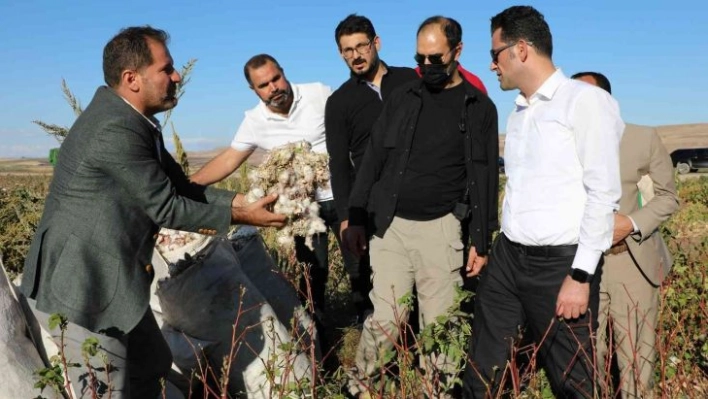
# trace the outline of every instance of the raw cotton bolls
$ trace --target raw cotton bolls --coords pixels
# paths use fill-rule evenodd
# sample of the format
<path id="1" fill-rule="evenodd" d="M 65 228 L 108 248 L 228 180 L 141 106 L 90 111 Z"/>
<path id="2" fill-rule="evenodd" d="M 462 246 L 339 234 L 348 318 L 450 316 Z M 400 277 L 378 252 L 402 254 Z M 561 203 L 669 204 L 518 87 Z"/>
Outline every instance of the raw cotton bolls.
<path id="1" fill-rule="evenodd" d="M 259 167 L 248 174 L 250 189 L 245 197 L 247 202 L 253 203 L 267 194 L 277 193 L 279 197 L 273 206 L 273 211 L 288 216 L 288 225 L 277 232 L 276 241 L 281 252 L 290 253 L 294 250 L 294 236 L 301 236 L 305 238 L 306 245 L 312 249 L 312 237 L 317 234 L 326 232 L 325 222 L 319 217 L 319 206 L 315 200 L 316 189 L 329 189 L 328 155 L 312 152 L 310 142 L 300 141 L 272 149 Z"/>
<path id="2" fill-rule="evenodd" d="M 213 240 L 213 237 L 195 233 L 162 228 L 160 230 L 156 241 L 155 248 L 161 256 L 168 264 L 170 275 L 183 271 L 180 261 L 184 260 L 191 256 L 196 256 L 207 244 Z"/>

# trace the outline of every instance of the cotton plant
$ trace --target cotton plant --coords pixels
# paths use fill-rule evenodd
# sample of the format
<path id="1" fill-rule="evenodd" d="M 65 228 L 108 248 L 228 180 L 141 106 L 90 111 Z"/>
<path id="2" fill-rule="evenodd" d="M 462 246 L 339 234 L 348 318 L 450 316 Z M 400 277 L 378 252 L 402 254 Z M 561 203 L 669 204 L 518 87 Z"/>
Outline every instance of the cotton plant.
<path id="1" fill-rule="evenodd" d="M 248 177 L 251 187 L 246 196 L 246 201 L 252 203 L 267 195 L 274 193 L 278 193 L 278 198 L 273 207 L 273 211 L 287 216 L 289 222 L 276 233 L 276 241 L 280 250 L 286 253 L 291 253 L 294 249 L 294 236 L 301 236 L 305 238 L 305 244 L 312 250 L 312 239 L 315 234 L 327 232 L 324 220 L 319 217 L 319 205 L 315 200 L 316 189 L 329 189 L 328 155 L 311 151 L 311 144 L 305 141 L 301 141 L 274 148 L 270 151 L 261 165 L 257 168 L 249 172 Z"/>

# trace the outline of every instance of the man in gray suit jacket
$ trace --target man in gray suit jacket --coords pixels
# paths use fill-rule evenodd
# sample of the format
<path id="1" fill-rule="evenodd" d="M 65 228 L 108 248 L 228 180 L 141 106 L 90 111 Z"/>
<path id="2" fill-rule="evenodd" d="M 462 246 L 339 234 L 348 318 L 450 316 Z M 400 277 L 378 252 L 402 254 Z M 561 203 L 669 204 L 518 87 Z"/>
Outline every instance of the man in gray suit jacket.
<path id="1" fill-rule="evenodd" d="M 634 397 L 651 397 L 653 385 L 653 364 L 656 357 L 656 328 L 659 303 L 659 287 L 671 268 L 672 259 L 658 229 L 659 225 L 670 217 L 679 207 L 671 159 L 655 129 L 636 125 L 627 124 L 620 145 L 620 169 L 622 188 L 619 213 L 616 214 L 613 245 L 606 254 L 601 284 L 601 291 L 597 348 L 598 368 L 602 377 L 608 374 L 609 360 L 614 349 L 617 357 L 621 380 L 614 382 L 619 386 L 623 398 Z M 580 72 L 572 77 L 597 86 L 611 93 L 610 83 L 604 75 L 594 72 Z M 615 348 L 608 347 L 607 330 L 609 322 Z M 649 181 L 650 190 L 639 190 L 644 181 Z"/>
<path id="2" fill-rule="evenodd" d="M 106 45 L 103 56 L 104 79 L 109 87 L 100 87 L 89 105 L 76 121 L 63 142 L 43 214 L 25 263 L 22 290 L 38 314 L 62 313 L 71 323 L 66 352 L 76 356 L 72 361 L 82 363 L 80 347 L 83 339 L 89 336 L 97 337 L 116 369 L 129 377 L 129 381 L 122 381 L 123 376 L 112 379 L 113 397 L 156 398 L 160 391 L 159 379 L 166 376 L 171 364 L 171 355 L 149 308 L 149 287 L 154 274 L 150 261 L 159 226 L 211 235 L 226 233 L 231 222 L 267 226 L 283 226 L 285 217 L 267 212 L 263 207 L 274 200 L 273 196 L 246 206 L 242 195 L 191 183 L 165 148 L 159 124 L 153 115 L 172 108 L 177 104 L 176 89 L 181 80 L 167 47 L 168 33 L 147 26 L 125 28 Z M 82 367 L 69 375 L 78 397 L 91 394 L 86 380 L 86 369 Z"/>

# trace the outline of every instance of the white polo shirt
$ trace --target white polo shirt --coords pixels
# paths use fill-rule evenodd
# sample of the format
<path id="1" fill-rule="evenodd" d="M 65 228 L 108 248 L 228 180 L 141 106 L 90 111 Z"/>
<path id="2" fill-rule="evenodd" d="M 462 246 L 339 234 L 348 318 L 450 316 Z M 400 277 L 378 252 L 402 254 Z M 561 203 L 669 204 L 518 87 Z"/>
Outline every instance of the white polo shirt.
<path id="1" fill-rule="evenodd" d="M 327 154 L 325 138 L 325 126 L 324 122 L 326 101 L 332 92 L 329 87 L 320 83 L 310 83 L 306 84 L 291 84 L 293 95 L 293 103 L 287 117 L 271 112 L 261 100 L 256 107 L 245 112 L 245 117 L 231 143 L 231 147 L 240 151 L 247 151 L 259 148 L 269 151 L 274 148 L 290 143 L 304 140 L 310 143 L 314 152 Z M 334 199 L 331 188 L 326 189 L 317 189 L 316 200 L 320 202 Z"/>

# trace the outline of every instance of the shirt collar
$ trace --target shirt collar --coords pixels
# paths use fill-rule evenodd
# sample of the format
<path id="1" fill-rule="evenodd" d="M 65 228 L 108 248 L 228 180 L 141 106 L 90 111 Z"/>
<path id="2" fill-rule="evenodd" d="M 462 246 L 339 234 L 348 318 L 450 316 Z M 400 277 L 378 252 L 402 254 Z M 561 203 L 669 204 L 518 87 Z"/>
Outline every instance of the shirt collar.
<path id="1" fill-rule="evenodd" d="M 353 79 L 358 83 L 371 83 L 363 78 L 361 75 L 354 74 L 353 72 L 350 72 L 351 78 Z M 386 69 L 383 75 L 383 77 L 387 76 L 388 74 L 392 72 L 391 68 L 382 60 L 380 60 L 381 63 L 385 68 Z"/>
<path id="2" fill-rule="evenodd" d="M 291 115 L 292 115 L 302 97 L 302 95 L 298 86 L 298 85 L 290 83 L 293 99 L 288 115 L 286 116 L 281 115 L 274 112 L 269 109 L 261 99 L 259 106 L 263 114 L 266 119 L 274 120 L 285 119 Z"/>
<path id="3" fill-rule="evenodd" d="M 156 118 L 152 117 L 148 117 L 146 116 L 138 110 L 137 109 L 132 103 L 125 98 L 121 96 L 119 97 L 124 101 L 147 121 L 153 127 L 158 131 L 161 132 L 161 127 L 158 120 Z"/>
<path id="4" fill-rule="evenodd" d="M 528 100 L 521 93 L 516 97 L 515 104 L 519 107 L 527 107 L 537 99 L 547 100 L 551 100 L 554 96 L 558 89 L 568 79 L 559 67 L 552 75 L 547 78 L 544 82 Z"/>

